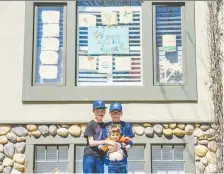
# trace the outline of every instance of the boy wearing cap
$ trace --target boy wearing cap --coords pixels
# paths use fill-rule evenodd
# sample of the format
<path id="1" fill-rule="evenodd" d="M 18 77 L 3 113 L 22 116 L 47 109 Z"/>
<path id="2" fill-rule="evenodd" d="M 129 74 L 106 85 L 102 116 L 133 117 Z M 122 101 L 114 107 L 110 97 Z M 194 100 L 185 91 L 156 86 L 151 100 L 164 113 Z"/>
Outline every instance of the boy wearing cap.
<path id="1" fill-rule="evenodd" d="M 105 128 L 105 124 L 103 123 L 103 119 L 105 115 L 106 110 L 105 103 L 101 100 L 97 100 L 99 101 L 94 101 L 93 106 L 94 119 L 89 122 L 86 127 L 85 131 L 84 136 L 87 140 L 87 144 L 84 150 L 83 163 L 83 173 L 104 173 L 104 152 L 98 149 L 98 145 L 108 144 L 109 145 L 115 145 L 115 142 L 111 140 L 103 140 L 103 129 Z"/>
<path id="2" fill-rule="evenodd" d="M 111 103 L 109 111 L 112 119 L 113 120 L 105 125 L 104 134 L 104 138 L 108 137 L 110 133 L 110 129 L 111 125 L 116 124 L 120 125 L 121 131 L 122 136 L 123 136 L 127 137 L 132 138 L 134 137 L 134 133 L 133 133 L 131 124 L 127 122 L 121 121 L 121 117 L 123 113 L 123 111 L 121 103 L 117 102 L 113 102 L 115 103 Z M 125 171 L 124 169 L 123 173 L 127 173 L 127 154 L 124 159 L 125 167 Z M 105 169 L 108 169 L 109 160 L 106 157 L 105 160 Z M 132 146 L 127 146 L 126 149 L 127 149 Z M 112 152 L 115 149 L 111 149 Z"/>

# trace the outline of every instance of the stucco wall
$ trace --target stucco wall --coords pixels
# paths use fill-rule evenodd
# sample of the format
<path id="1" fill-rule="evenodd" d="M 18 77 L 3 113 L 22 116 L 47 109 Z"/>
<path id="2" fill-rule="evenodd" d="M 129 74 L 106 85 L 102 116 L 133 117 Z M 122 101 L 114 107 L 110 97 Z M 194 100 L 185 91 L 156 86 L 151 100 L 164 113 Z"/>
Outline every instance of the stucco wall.
<path id="1" fill-rule="evenodd" d="M 24 39 L 25 7 L 25 1 L 0 1 L 0 7 L 1 14 L 0 17 L 0 48 L 1 52 L 0 61 L 1 59 L 0 68 L 1 79 L 0 92 L 1 99 L 0 120 L 1 123 L 8 122 L 12 123 L 23 122 L 86 122 L 92 118 L 91 109 L 91 104 L 22 104 L 22 84 Z M 211 106 L 208 88 L 205 84 L 208 78 L 208 61 L 206 57 L 206 23 L 205 19 L 206 11 L 206 6 L 205 2 L 196 1 L 195 4 L 196 19 L 195 23 L 196 27 L 196 40 L 197 71 L 198 103 L 173 103 L 169 104 L 147 103 L 134 103 L 124 104 L 124 114 L 123 119 L 128 121 L 139 122 L 149 121 L 152 122 L 206 122 L 211 121 Z M 109 119 L 108 114 L 105 118 Z"/>

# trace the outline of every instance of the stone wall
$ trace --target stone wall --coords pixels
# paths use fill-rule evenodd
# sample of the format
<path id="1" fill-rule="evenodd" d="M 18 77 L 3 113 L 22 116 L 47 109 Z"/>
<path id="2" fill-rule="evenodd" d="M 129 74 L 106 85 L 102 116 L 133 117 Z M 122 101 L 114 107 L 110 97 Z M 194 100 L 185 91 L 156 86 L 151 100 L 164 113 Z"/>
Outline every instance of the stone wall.
<path id="1" fill-rule="evenodd" d="M 64 138 L 66 138 L 69 134 L 75 137 L 81 136 L 85 130 L 85 124 L 78 125 L 77 123 L 73 125 L 0 125 L 0 173 L 8 174 L 9 173 L 18 174 L 25 173 L 25 156 L 24 154 L 26 146 L 26 137 L 31 136 L 38 138 L 41 136 L 54 136 L 58 135 Z M 194 136 L 195 152 L 195 159 L 196 173 L 217 173 L 218 169 L 217 168 L 218 163 L 217 160 L 220 151 L 218 148 L 216 141 L 216 134 L 217 126 L 213 124 L 212 125 L 208 124 L 154 124 L 147 123 L 143 124 L 132 124 L 134 133 L 139 136 L 144 136 L 147 138 L 153 138 L 155 134 L 160 137 L 163 135 L 168 138 L 172 138 L 173 135 L 180 138 L 186 136 Z"/>

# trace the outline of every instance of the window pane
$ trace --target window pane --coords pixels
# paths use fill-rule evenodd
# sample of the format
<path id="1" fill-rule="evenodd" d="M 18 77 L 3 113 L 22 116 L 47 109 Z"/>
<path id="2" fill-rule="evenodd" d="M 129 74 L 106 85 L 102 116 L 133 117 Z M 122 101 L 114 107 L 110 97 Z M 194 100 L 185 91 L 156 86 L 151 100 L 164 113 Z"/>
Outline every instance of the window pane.
<path id="1" fill-rule="evenodd" d="M 157 78 L 157 82 L 162 83 L 183 83 L 184 81 L 183 70 L 183 56 L 182 33 L 182 22 L 181 17 L 182 19 L 181 7 L 163 6 L 157 6 L 155 7 L 156 23 L 156 50 Z"/>
<path id="2" fill-rule="evenodd" d="M 67 161 L 68 159 L 68 146 L 59 146 L 59 161 Z"/>
<path id="3" fill-rule="evenodd" d="M 37 146 L 36 149 L 36 161 L 45 161 L 45 146 Z"/>
<path id="4" fill-rule="evenodd" d="M 35 84 L 61 84 L 63 81 L 63 68 L 62 70 L 63 64 L 63 51 L 62 53 L 63 47 L 63 7 L 45 7 L 37 7 L 37 18 L 36 16 L 37 22 L 35 27 L 36 29 L 36 61 L 35 59 L 36 64 L 35 71 L 36 69 L 35 76 Z"/>
<path id="5" fill-rule="evenodd" d="M 122 85 L 120 86 L 142 85 L 141 42 L 141 3 L 136 0 L 131 1 L 78 1 L 78 36 L 78 49 L 77 76 L 77 86 L 113 86 Z"/>
<path id="6" fill-rule="evenodd" d="M 48 146 L 47 149 L 46 153 L 47 151 L 47 161 L 57 161 L 57 147 L 55 146 Z"/>
<path id="7" fill-rule="evenodd" d="M 161 160 L 161 150 L 162 150 L 160 146 L 152 146 L 152 160 Z"/>
<path id="8" fill-rule="evenodd" d="M 162 151 L 162 160 L 173 160 L 173 147 L 171 146 L 163 146 Z"/>
<path id="9" fill-rule="evenodd" d="M 184 173 L 184 162 L 179 162 L 175 161 L 177 162 L 165 161 L 152 161 L 152 169 L 153 173 Z"/>
<path id="10" fill-rule="evenodd" d="M 36 164 L 36 173 L 51 173 L 57 168 L 60 174 L 61 173 L 68 173 L 68 164 L 67 162 L 61 163 L 63 162 L 57 163 L 59 162 L 47 162 L 45 163 L 41 162 L 41 163 L 39 162 L 37 163 Z"/>
<path id="11" fill-rule="evenodd" d="M 184 160 L 184 155 L 183 154 L 184 150 L 184 146 L 175 146 L 174 153 L 174 160 Z"/>

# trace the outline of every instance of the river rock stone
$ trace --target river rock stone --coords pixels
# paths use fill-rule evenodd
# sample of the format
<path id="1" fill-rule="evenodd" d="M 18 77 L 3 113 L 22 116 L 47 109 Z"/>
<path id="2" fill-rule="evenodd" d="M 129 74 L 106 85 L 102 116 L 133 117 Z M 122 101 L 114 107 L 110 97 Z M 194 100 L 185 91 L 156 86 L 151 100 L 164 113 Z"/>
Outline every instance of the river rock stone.
<path id="1" fill-rule="evenodd" d="M 144 123 L 143 126 L 146 127 L 152 127 L 152 124 L 150 123 Z"/>
<path id="2" fill-rule="evenodd" d="M 38 128 L 42 135 L 46 137 L 48 134 L 49 136 L 49 129 L 47 125 L 41 125 L 39 126 L 38 127 Z"/>
<path id="3" fill-rule="evenodd" d="M 187 124 L 185 128 L 185 134 L 190 135 L 192 135 L 194 132 L 194 126 L 191 124 Z"/>
<path id="4" fill-rule="evenodd" d="M 25 155 L 20 153 L 16 153 L 18 154 L 15 154 L 13 158 L 14 162 L 18 163 L 23 165 L 25 161 Z"/>
<path id="5" fill-rule="evenodd" d="M 82 124 L 80 125 L 81 131 L 84 135 L 84 133 L 86 128 L 86 124 Z"/>
<path id="6" fill-rule="evenodd" d="M 209 165 L 208 164 L 208 161 L 206 157 L 202 157 L 200 160 L 201 163 L 205 166 Z"/>
<path id="7" fill-rule="evenodd" d="M 27 125 L 26 128 L 29 132 L 37 131 L 38 129 L 36 125 Z"/>
<path id="8" fill-rule="evenodd" d="M 69 132 L 68 129 L 64 128 L 61 128 L 57 129 L 57 134 L 62 137 L 67 137 Z"/>
<path id="9" fill-rule="evenodd" d="M 214 135 L 215 137 L 216 131 L 212 128 L 208 129 L 205 133 L 205 135 L 209 138 L 213 137 Z"/>
<path id="10" fill-rule="evenodd" d="M 0 172 L 2 172 L 4 168 L 4 166 L 2 165 L 0 165 Z"/>
<path id="11" fill-rule="evenodd" d="M 12 159 L 15 153 L 15 145 L 11 143 L 6 143 L 8 144 L 4 145 L 4 153 L 6 156 L 7 157 Z"/>
<path id="12" fill-rule="evenodd" d="M 14 162 L 14 161 L 8 158 L 5 158 L 3 161 L 3 166 L 8 167 L 13 166 Z"/>
<path id="13" fill-rule="evenodd" d="M 202 145 L 197 145 L 195 148 L 195 154 L 200 157 L 204 157 L 208 151 L 208 148 L 206 146 Z"/>
<path id="14" fill-rule="evenodd" d="M 166 129 L 170 128 L 169 127 L 169 125 L 167 124 L 163 124 L 163 128 Z"/>
<path id="15" fill-rule="evenodd" d="M 201 130 L 203 131 L 207 131 L 210 127 L 211 126 L 207 125 L 204 124 L 200 126 Z"/>
<path id="16" fill-rule="evenodd" d="M 194 145 L 196 146 L 198 143 L 198 138 L 196 137 L 194 137 Z"/>
<path id="17" fill-rule="evenodd" d="M 210 164 L 206 167 L 205 172 L 206 174 L 217 173 L 218 173 L 218 169 L 217 165 L 213 164 Z"/>
<path id="18" fill-rule="evenodd" d="M 204 172 L 205 168 L 205 166 L 200 162 L 196 162 L 196 174 L 200 174 Z"/>
<path id="19" fill-rule="evenodd" d="M 16 144 L 15 147 L 17 153 L 24 153 L 25 151 L 26 143 L 22 142 L 20 142 Z"/>
<path id="20" fill-rule="evenodd" d="M 144 133 L 144 127 L 140 125 L 137 125 L 137 124 L 133 126 L 134 131 L 137 135 L 142 136 Z"/>
<path id="21" fill-rule="evenodd" d="M 69 132 L 72 136 L 76 137 L 79 137 L 81 134 L 81 129 L 79 125 L 73 125 L 69 128 Z"/>
<path id="22" fill-rule="evenodd" d="M 210 151 L 215 153 L 216 152 L 218 147 L 216 142 L 214 141 L 210 141 L 208 144 L 208 148 Z"/>
<path id="23" fill-rule="evenodd" d="M 49 130 L 51 136 L 56 136 L 57 134 L 57 127 L 54 125 L 50 125 Z"/>
<path id="24" fill-rule="evenodd" d="M 3 171 L 4 174 L 12 174 L 10 173 L 12 169 L 11 167 L 5 167 Z"/>
<path id="25" fill-rule="evenodd" d="M 194 125 L 196 128 L 200 127 L 200 124 L 199 123 L 195 123 Z"/>
<path id="26" fill-rule="evenodd" d="M 25 142 L 26 141 L 26 137 L 18 137 L 17 140 L 17 142 Z"/>
<path id="27" fill-rule="evenodd" d="M 174 129 L 176 128 L 176 124 L 175 123 L 171 123 L 170 125 L 169 123 L 169 128 Z"/>
<path id="28" fill-rule="evenodd" d="M 9 125 L 1 125 L 0 128 L 0 136 L 3 135 L 5 135 L 11 131 L 11 126 Z"/>
<path id="29" fill-rule="evenodd" d="M 25 136 L 29 135 L 28 134 L 28 132 L 23 126 L 17 125 L 19 126 L 16 126 L 12 128 L 12 132 L 16 134 L 16 135 L 20 137 Z"/>
<path id="30" fill-rule="evenodd" d="M 200 140 L 198 143 L 202 145 L 203 145 L 207 146 L 208 144 L 208 140 Z"/>
<path id="31" fill-rule="evenodd" d="M 177 128 L 179 128 L 183 130 L 185 129 L 185 124 L 177 124 Z"/>
<path id="32" fill-rule="evenodd" d="M 185 135 L 185 131 L 182 130 L 178 128 L 176 128 L 173 130 L 173 134 L 177 136 L 178 137 L 183 137 Z"/>
<path id="33" fill-rule="evenodd" d="M 12 132 L 11 132 L 7 134 L 6 137 L 8 140 L 9 141 L 13 143 L 16 143 L 17 141 L 17 135 Z"/>
<path id="34" fill-rule="evenodd" d="M 153 127 L 154 131 L 157 136 L 161 137 L 163 133 L 163 127 L 161 125 L 157 124 L 156 123 Z"/>
<path id="35" fill-rule="evenodd" d="M 204 135 L 204 133 L 201 129 L 197 128 L 196 128 L 193 134 L 195 137 L 199 137 L 203 135 Z"/>
<path id="36" fill-rule="evenodd" d="M 169 128 L 167 129 L 163 129 L 163 134 L 167 137 L 169 137 L 173 135 L 173 130 Z"/>
<path id="37" fill-rule="evenodd" d="M 216 164 L 217 162 L 217 158 L 215 153 L 208 151 L 206 155 L 206 157 L 209 163 L 212 164 Z"/>
<path id="38" fill-rule="evenodd" d="M 33 137 L 38 138 L 41 136 L 41 132 L 38 130 L 31 132 L 31 134 Z"/>
<path id="39" fill-rule="evenodd" d="M 4 153 L 3 152 L 4 149 L 2 144 L 0 144 L 0 153 Z"/>
<path id="40" fill-rule="evenodd" d="M 24 169 L 24 167 L 25 166 L 18 163 L 14 163 L 13 169 L 20 171 L 20 172 L 24 172 L 25 167 Z"/>
<path id="41" fill-rule="evenodd" d="M 154 131 L 152 127 L 146 127 L 145 130 L 145 136 L 149 138 L 155 137 L 154 136 Z"/>
<path id="42" fill-rule="evenodd" d="M 3 161 L 5 157 L 6 156 L 2 153 L 0 153 L 0 161 Z"/>
<path id="43" fill-rule="evenodd" d="M 20 171 L 13 169 L 11 172 L 11 174 L 24 174 L 20 172 Z"/>
<path id="44" fill-rule="evenodd" d="M 0 136 L 0 144 L 4 144 L 8 143 L 8 139 L 4 136 Z"/>
<path id="45" fill-rule="evenodd" d="M 211 127 L 216 130 L 218 129 L 218 124 L 213 123 L 212 125 L 211 123 Z"/>
<path id="46" fill-rule="evenodd" d="M 69 129 L 70 125 L 66 124 L 62 124 L 61 127 L 64 128 Z"/>

